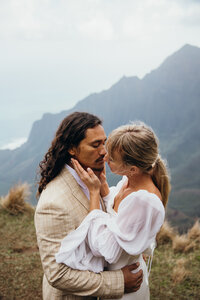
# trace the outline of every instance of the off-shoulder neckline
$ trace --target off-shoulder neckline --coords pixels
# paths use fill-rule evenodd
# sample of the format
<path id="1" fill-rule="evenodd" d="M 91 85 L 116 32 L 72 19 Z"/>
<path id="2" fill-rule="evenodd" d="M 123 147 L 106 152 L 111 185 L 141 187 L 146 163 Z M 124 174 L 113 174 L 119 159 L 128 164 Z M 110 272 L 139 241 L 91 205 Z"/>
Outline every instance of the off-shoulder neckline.
<path id="1" fill-rule="evenodd" d="M 132 192 L 123 199 L 120 203 L 118 207 L 117 213 L 114 209 L 114 202 L 113 200 L 113 204 L 112 208 L 115 213 L 118 214 L 119 209 L 121 205 L 124 201 L 126 199 L 130 197 L 131 195 L 136 194 L 140 192 L 144 192 L 148 194 L 152 195 L 159 200 L 159 201 L 163 207 L 164 208 L 163 204 L 160 198 L 154 193 L 152 193 L 147 190 L 143 189 L 139 189 L 138 191 L 134 191 Z"/>

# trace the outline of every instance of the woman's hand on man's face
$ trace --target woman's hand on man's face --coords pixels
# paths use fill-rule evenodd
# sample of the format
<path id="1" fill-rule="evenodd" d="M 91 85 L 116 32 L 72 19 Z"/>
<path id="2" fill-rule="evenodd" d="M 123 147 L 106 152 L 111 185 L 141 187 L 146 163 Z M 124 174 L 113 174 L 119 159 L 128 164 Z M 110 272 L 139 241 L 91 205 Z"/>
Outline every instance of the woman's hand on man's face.
<path id="1" fill-rule="evenodd" d="M 80 178 L 86 185 L 88 188 L 90 193 L 100 193 L 101 183 L 99 179 L 90 168 L 87 168 L 87 171 L 83 169 L 83 168 L 76 159 L 71 158 L 71 161 L 73 166 Z"/>

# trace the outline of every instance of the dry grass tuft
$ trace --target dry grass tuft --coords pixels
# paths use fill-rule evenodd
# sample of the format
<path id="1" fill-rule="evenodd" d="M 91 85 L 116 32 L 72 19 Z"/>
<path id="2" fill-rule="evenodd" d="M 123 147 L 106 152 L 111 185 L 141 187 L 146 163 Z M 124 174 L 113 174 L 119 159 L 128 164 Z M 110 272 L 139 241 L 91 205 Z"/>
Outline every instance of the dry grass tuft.
<path id="1" fill-rule="evenodd" d="M 30 212 L 30 213 L 34 211 L 34 209 L 30 204 L 25 201 L 28 200 L 28 199 L 30 195 L 30 186 L 26 183 L 22 184 L 18 184 L 11 188 L 7 195 L 5 197 L 1 197 L 1 204 L 2 208 L 9 212 L 10 214 L 14 215 L 18 215 L 19 213 Z"/>
<path id="2" fill-rule="evenodd" d="M 185 258 L 182 258 L 178 260 L 177 259 L 176 264 L 172 272 L 172 279 L 175 285 L 176 284 L 182 282 L 185 278 L 189 276 L 190 272 L 185 269 L 185 265 L 187 261 Z"/>
<path id="3" fill-rule="evenodd" d="M 200 248 L 200 226 L 199 221 L 196 221 L 192 228 L 188 231 L 188 233 L 183 235 L 179 235 L 177 234 L 173 236 L 172 241 L 172 247 L 174 251 L 174 252 L 178 252 L 187 253 L 195 250 L 196 249 Z"/>
<path id="4" fill-rule="evenodd" d="M 185 265 L 187 261 L 187 259 L 183 257 L 181 258 L 176 260 L 176 266 L 185 266 Z"/>
<path id="5" fill-rule="evenodd" d="M 173 240 L 176 235 L 175 231 L 174 230 L 169 224 L 166 220 L 161 228 L 161 229 L 157 235 L 156 239 L 157 241 L 158 246 L 160 244 L 166 244 L 173 241 Z"/>
<path id="6" fill-rule="evenodd" d="M 188 232 L 188 238 L 193 241 L 200 242 L 200 224 L 198 219 L 193 226 Z"/>
<path id="7" fill-rule="evenodd" d="M 189 241 L 191 242 L 185 247 L 184 252 L 185 253 L 187 253 L 193 251 L 197 248 L 197 245 L 195 241 L 191 241 L 193 242 Z"/>
<path id="8" fill-rule="evenodd" d="M 182 236 L 176 235 L 173 239 L 172 243 L 172 247 L 175 253 L 176 252 L 187 252 L 191 250 L 193 250 L 191 242 L 188 237 L 187 235 L 180 235 Z"/>

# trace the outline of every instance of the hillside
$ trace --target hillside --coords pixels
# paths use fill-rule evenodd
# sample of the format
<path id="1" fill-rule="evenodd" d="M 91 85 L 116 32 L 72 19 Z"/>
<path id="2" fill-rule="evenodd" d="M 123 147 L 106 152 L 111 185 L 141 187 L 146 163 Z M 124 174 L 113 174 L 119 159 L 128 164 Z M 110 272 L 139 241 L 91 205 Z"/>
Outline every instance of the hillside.
<path id="1" fill-rule="evenodd" d="M 167 58 L 159 67 L 148 74 L 142 79 L 135 77 L 124 77 L 109 89 L 100 93 L 90 95 L 76 104 L 73 109 L 56 114 L 45 114 L 42 119 L 34 123 L 27 142 L 19 148 L 14 150 L 4 150 L 0 151 L 0 193 L 5 194 L 14 183 L 27 181 L 32 184 L 33 191 L 35 192 L 36 170 L 39 162 L 48 148 L 59 123 L 64 117 L 73 111 L 87 111 L 96 114 L 102 118 L 104 122 L 104 126 L 107 134 L 114 128 L 131 120 L 141 120 L 145 122 L 153 128 L 157 134 L 160 140 L 160 147 L 162 155 L 168 160 L 172 178 L 172 191 L 169 203 L 169 207 L 171 210 L 169 215 L 174 221 L 178 220 L 184 230 L 195 218 L 200 216 L 200 200 L 199 196 L 200 192 L 200 174 L 199 170 L 200 154 L 200 128 L 199 124 L 200 106 L 200 48 L 189 45 L 186 45 Z M 108 173 L 110 183 L 115 183 L 116 179 Z M 171 216 L 177 216 L 179 210 L 179 220 Z M 33 195 L 32 203 L 37 204 Z"/>
<path id="2" fill-rule="evenodd" d="M 0 206 L 0 234 L 1 238 L 0 249 L 0 300 L 38 300 L 42 298 L 42 278 L 43 274 L 37 245 L 33 220 L 33 212 L 26 212 L 13 215 Z M 199 242 L 196 246 L 187 250 L 176 241 L 175 246 L 169 238 L 172 229 L 167 228 L 158 239 L 158 247 L 155 251 L 150 278 L 150 282 L 151 300 L 172 300 L 176 299 L 187 300 L 199 300 L 200 288 L 199 284 L 200 280 L 199 268 L 200 268 Z M 190 236 L 193 240 L 189 245 L 194 244 L 194 231 L 193 229 L 193 237 L 190 231 Z M 179 239 L 183 237 L 174 235 L 173 239 Z M 200 228 L 198 224 L 198 238 L 200 238 Z"/>

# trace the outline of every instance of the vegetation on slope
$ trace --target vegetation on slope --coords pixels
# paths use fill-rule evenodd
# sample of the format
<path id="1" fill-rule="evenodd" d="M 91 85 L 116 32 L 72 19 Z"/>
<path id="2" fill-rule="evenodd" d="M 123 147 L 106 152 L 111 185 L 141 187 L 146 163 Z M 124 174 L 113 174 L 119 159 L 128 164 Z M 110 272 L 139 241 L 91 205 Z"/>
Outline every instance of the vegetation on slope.
<path id="1" fill-rule="evenodd" d="M 24 184 L 12 188 L 6 197 L 2 197 L 0 201 L 0 299 L 7 300 L 26 299 L 42 299 L 41 292 L 42 272 L 36 239 L 33 219 L 34 213 L 34 209 L 29 204 L 24 201 L 27 197 L 29 193 L 28 186 Z"/>

